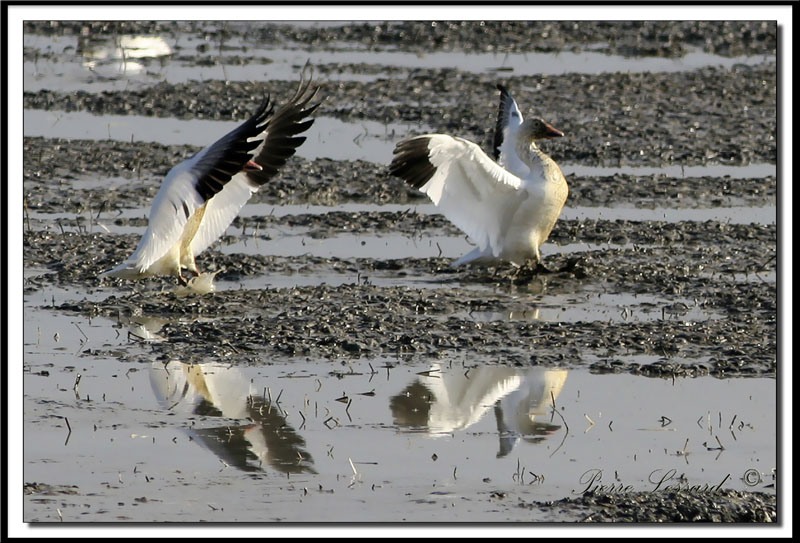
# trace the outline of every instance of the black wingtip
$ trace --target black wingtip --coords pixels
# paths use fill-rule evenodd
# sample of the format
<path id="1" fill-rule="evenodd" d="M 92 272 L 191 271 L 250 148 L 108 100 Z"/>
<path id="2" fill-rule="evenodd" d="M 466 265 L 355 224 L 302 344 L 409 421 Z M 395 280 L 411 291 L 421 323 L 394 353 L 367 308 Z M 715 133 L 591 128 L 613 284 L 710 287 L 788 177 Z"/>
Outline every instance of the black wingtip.
<path id="1" fill-rule="evenodd" d="M 257 185 L 262 185 L 269 181 L 296 151 L 306 138 L 296 136 L 307 130 L 313 125 L 314 119 L 306 119 L 321 105 L 321 100 L 315 103 L 310 104 L 319 91 L 319 86 L 312 87 L 312 68 L 308 61 L 302 70 L 299 84 L 292 98 L 278 109 L 269 119 L 265 119 L 264 129 L 266 134 L 262 151 L 252 160 L 264 168 L 260 171 L 248 171 L 248 178 Z"/>
<path id="2" fill-rule="evenodd" d="M 262 129 L 260 127 L 274 112 L 274 105 L 271 99 L 271 93 L 268 92 L 260 105 L 251 117 L 248 122 L 254 125 L 256 134 Z"/>
<path id="3" fill-rule="evenodd" d="M 500 149 L 504 140 L 504 130 L 508 122 L 509 111 L 513 102 L 513 98 L 508 88 L 497 82 L 496 87 L 501 93 L 495 127 L 495 131 L 493 143 L 492 155 L 495 161 L 499 160 L 500 156 Z"/>
<path id="4" fill-rule="evenodd" d="M 427 183 L 435 173 L 437 168 L 429 160 L 429 144 L 430 138 L 425 136 L 419 136 L 399 142 L 393 151 L 394 157 L 389 167 L 389 173 L 404 180 L 408 184 L 414 188 L 419 189 Z"/>

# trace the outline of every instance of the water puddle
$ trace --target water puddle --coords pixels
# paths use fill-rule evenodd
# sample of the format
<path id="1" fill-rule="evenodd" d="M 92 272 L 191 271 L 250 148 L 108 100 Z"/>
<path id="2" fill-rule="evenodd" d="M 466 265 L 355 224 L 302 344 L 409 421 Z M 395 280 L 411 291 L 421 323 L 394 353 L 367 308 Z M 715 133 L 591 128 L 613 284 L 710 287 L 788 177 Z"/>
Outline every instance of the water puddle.
<path id="1" fill-rule="evenodd" d="M 461 284 L 448 278 L 444 279 L 431 275 L 420 275 L 412 277 L 402 274 L 374 271 L 316 271 L 312 272 L 280 273 L 270 273 L 260 276 L 243 278 L 235 281 L 219 280 L 215 281 L 216 290 L 220 292 L 244 289 L 249 290 L 272 289 L 283 289 L 324 285 L 335 287 L 343 285 L 368 284 L 382 288 L 404 287 L 420 289 L 452 288 L 456 286 L 469 290 L 481 290 L 483 286 L 476 284 Z"/>
<path id="2" fill-rule="evenodd" d="M 240 237 L 227 243 L 217 245 L 216 249 L 225 254 L 273 255 L 283 257 L 293 257 L 306 256 L 326 258 L 352 259 L 357 258 L 382 259 L 424 258 L 447 258 L 455 260 L 476 247 L 466 236 L 439 235 L 427 233 L 411 235 L 397 233 L 363 234 L 346 233 L 321 236 L 295 228 L 278 228 L 261 229 L 254 235 Z M 597 244 L 583 243 L 559 245 L 548 243 L 541 248 L 545 258 L 549 254 L 562 253 L 567 254 L 610 249 L 631 249 L 635 245 L 609 243 Z"/>
<path id="3" fill-rule="evenodd" d="M 280 229 L 268 229 L 259 231 L 259 236 L 268 236 L 272 239 L 246 238 L 218 248 L 223 254 L 266 254 L 284 257 L 311 256 L 315 257 L 348 259 L 357 258 L 424 258 L 433 257 L 456 258 L 469 251 L 474 247 L 464 237 L 438 236 L 427 236 L 416 237 L 400 234 L 344 234 L 321 238 L 312 237 L 295 229 L 291 231 Z"/>
<path id="4" fill-rule="evenodd" d="M 737 207 L 716 207 L 708 209 L 696 208 L 687 209 L 683 208 L 648 208 L 606 207 L 565 207 L 562 212 L 561 219 L 572 220 L 623 220 L 641 222 L 645 221 L 676 222 L 692 221 L 696 222 L 717 221 L 732 224 L 776 224 L 777 216 L 776 205 L 758 207 L 747 206 Z"/>
<path id="5" fill-rule="evenodd" d="M 191 145 L 205 147 L 240 124 L 232 121 L 188 120 L 132 115 L 95 115 L 85 112 L 25 109 L 23 120 L 23 135 L 27 137 L 44 137 L 78 139 L 153 142 L 164 144 Z M 367 120 L 348 122 L 328 117 L 317 117 L 307 136 L 314 145 L 303 145 L 298 150 L 298 155 L 308 159 L 327 158 L 338 160 L 362 160 L 386 165 L 391 161 L 393 148 L 397 142 L 411 132 L 430 132 L 428 125 L 401 123 L 382 123 Z M 609 176 L 620 174 L 641 176 L 664 175 L 675 178 L 702 177 L 762 178 L 776 175 L 776 164 L 682 166 L 678 165 L 652 166 L 619 166 L 609 167 L 587 166 L 566 163 L 561 165 L 566 176 Z"/>
<path id="6" fill-rule="evenodd" d="M 566 176 L 574 175 L 586 177 L 593 176 L 610 176 L 618 174 L 623 174 L 641 176 L 664 175 L 674 178 L 697 177 L 728 177 L 740 179 L 749 178 L 762 178 L 772 176 L 776 176 L 777 168 L 775 164 L 758 163 L 745 165 L 708 165 L 696 166 L 668 165 L 655 167 L 645 166 L 619 166 L 607 167 L 587 166 L 571 164 L 562 164 L 562 170 Z"/>
<path id="7" fill-rule="evenodd" d="M 25 137 L 39 137 L 146 142 L 150 141 L 167 145 L 191 145 L 205 147 L 240 125 L 241 121 L 184 120 L 132 115 L 107 115 L 99 116 L 86 112 L 68 112 L 25 109 L 23 120 L 23 132 Z M 398 123 L 382 123 L 367 120 L 350 123 L 327 117 L 316 117 L 314 124 L 305 135 L 312 144 L 298 147 L 297 155 L 307 159 L 326 158 L 337 160 L 362 160 L 386 164 L 391 161 L 394 143 L 412 130 L 430 130 L 425 125 Z"/>
<path id="8" fill-rule="evenodd" d="M 561 215 L 561 220 L 612 220 L 678 222 L 691 221 L 704 222 L 710 220 L 739 224 L 761 223 L 766 224 L 776 224 L 776 206 L 752 207 L 754 206 L 716 207 L 710 209 L 694 208 L 636 208 L 620 206 L 609 207 L 595 206 L 565 206 Z M 322 215 L 335 212 L 352 213 L 416 213 L 422 215 L 440 214 L 438 210 L 432 203 L 418 204 L 380 204 L 346 203 L 335 206 L 309 205 L 277 205 L 255 203 L 246 205 L 240 214 L 243 218 L 268 216 L 281 217 L 292 215 Z"/>
<path id="9" fill-rule="evenodd" d="M 119 176 L 112 177 L 88 175 L 80 175 L 72 177 L 66 178 L 61 182 L 77 190 L 115 190 L 129 185 L 133 182 L 131 179 Z"/>
<path id="10" fill-rule="evenodd" d="M 688 300 L 669 301 L 656 296 L 642 295 L 597 293 L 590 290 L 565 295 L 546 295 L 507 304 L 518 305 L 517 309 L 510 309 L 499 311 L 471 311 L 460 316 L 479 322 L 510 321 L 575 322 L 638 322 L 668 320 L 675 320 L 696 322 L 722 318 L 722 314 L 699 307 L 694 301 Z"/>
<path id="11" fill-rule="evenodd" d="M 456 66 L 461 70 L 476 73 L 499 71 L 517 76 L 560 75 L 569 73 L 596 74 L 615 72 L 678 72 L 713 66 L 729 68 L 737 64 L 756 65 L 775 59 L 768 56 L 737 57 L 732 58 L 706 53 L 698 49 L 694 49 L 682 58 L 674 59 L 655 57 L 626 57 L 587 50 L 579 53 L 564 51 L 556 53 L 487 53 L 437 52 L 413 53 L 393 51 L 315 51 L 308 53 L 313 63 L 360 63 L 388 65 L 410 69 L 451 69 Z"/>
<path id="12" fill-rule="evenodd" d="M 564 51 L 556 53 L 488 53 L 436 52 L 414 53 L 391 50 L 372 51 L 357 43 L 333 42 L 311 48 L 299 43 L 290 43 L 284 48 L 266 48 L 239 38 L 229 38 L 220 43 L 193 36 L 142 36 L 122 35 L 113 39 L 97 40 L 76 37 L 27 35 L 23 38 L 27 54 L 23 69 L 23 85 L 26 92 L 48 89 L 94 92 L 113 90 L 132 90 L 164 81 L 174 84 L 195 80 L 220 80 L 243 81 L 257 79 L 260 72 L 271 79 L 291 80 L 296 78 L 298 67 L 309 61 L 315 65 L 343 65 L 342 71 L 325 74 L 325 79 L 365 81 L 394 76 L 376 68 L 390 66 L 407 70 L 424 69 L 451 69 L 456 65 L 461 70 L 476 73 L 499 71 L 516 75 L 559 75 L 569 73 L 597 74 L 611 72 L 677 72 L 712 66 L 728 68 L 738 64 L 755 65 L 776 60 L 774 56 L 752 56 L 724 57 L 693 48 L 683 57 L 677 59 L 656 57 L 628 57 L 593 51 L 604 44 L 597 44 L 581 52 Z M 243 57 L 235 63 L 226 62 L 226 57 L 231 55 Z M 368 73 L 358 73 L 359 68 L 353 64 L 371 67 Z M 192 55 L 193 61 L 181 60 L 185 55 Z"/>
<path id="13" fill-rule="evenodd" d="M 692 221 L 696 222 L 717 221 L 732 224 L 777 224 L 777 206 L 749 206 L 702 208 L 634 208 L 618 206 L 610 207 L 566 206 L 562 211 L 561 220 L 623 220 L 635 222 L 655 221 L 671 223 Z M 272 229 L 259 229 L 246 221 L 251 218 L 300 216 L 304 215 L 321 216 L 331 213 L 357 214 L 362 213 L 416 213 L 422 215 L 440 214 L 434 204 L 368 204 L 351 202 L 333 206 L 311 205 L 280 205 L 253 203 L 244 205 L 239 215 L 245 224 L 245 231 L 260 238 L 302 235 L 309 230 L 301 227 L 292 228 L 277 226 Z M 139 227 L 114 225 L 113 221 L 117 219 L 146 219 L 150 211 L 150 207 L 119 210 L 119 212 L 94 214 L 86 213 L 81 214 L 62 212 L 57 213 L 29 212 L 26 217 L 31 220 L 32 227 L 41 228 L 49 223 L 62 221 L 66 223 L 83 222 L 83 228 L 98 227 L 108 232 L 119 233 L 144 233 L 145 225 Z M 242 228 L 230 226 L 226 235 L 242 235 Z"/>
<path id="14" fill-rule="evenodd" d="M 37 318 L 48 323 L 48 334 L 25 331 L 25 480 L 77 486 L 87 504 L 83 511 L 63 510 L 64 521 L 111 519 L 103 514 L 123 506 L 127 514 L 150 520 L 189 520 L 201 513 L 205 521 L 263 521 L 267 518 L 301 522 L 318 521 L 480 520 L 493 518 L 480 509 L 469 518 L 449 517 L 450 503 L 499 490 L 542 501 L 572 496 L 607 485 L 621 492 L 695 486 L 774 492 L 772 471 L 775 466 L 775 379 L 652 379 L 627 375 L 596 375 L 581 369 L 516 368 L 472 363 L 467 352 L 457 359 L 418 366 L 386 359 L 336 364 L 307 361 L 240 367 L 235 359 L 188 366 L 174 359 L 140 363 L 93 356 L 90 346 L 104 350 L 127 346 L 134 341 L 106 319 L 63 318 L 37 311 Z M 113 497 L 117 506 L 92 507 Z M 452 515 L 465 515 L 463 508 L 454 508 Z"/>

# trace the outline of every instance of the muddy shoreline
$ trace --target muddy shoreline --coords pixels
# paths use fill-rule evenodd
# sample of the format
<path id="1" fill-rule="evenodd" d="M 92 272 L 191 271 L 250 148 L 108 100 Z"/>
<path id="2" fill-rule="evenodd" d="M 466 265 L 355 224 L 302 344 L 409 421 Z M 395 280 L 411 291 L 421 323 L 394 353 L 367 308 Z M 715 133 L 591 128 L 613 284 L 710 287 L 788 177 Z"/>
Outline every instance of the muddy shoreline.
<path id="1" fill-rule="evenodd" d="M 493 75 L 471 74 L 454 69 L 416 70 L 406 79 L 380 79 L 370 82 L 326 82 L 320 77 L 321 96 L 325 98 L 317 114 L 350 121 L 369 120 L 383 122 L 421 123 L 420 133 L 430 131 L 452 133 L 487 145 L 491 138 L 496 112 L 494 101 L 498 79 L 515 91 L 515 98 L 527 112 L 533 109 L 569 136 L 547 144 L 548 152 L 565 162 L 611 166 L 681 164 L 741 164 L 777 161 L 777 119 L 775 113 L 776 64 L 767 62 L 763 67 L 735 66 L 731 71 L 712 67 L 686 72 L 582 75 L 498 77 Z M 146 89 L 126 92 L 108 91 L 99 94 L 80 92 L 68 94 L 45 90 L 23 95 L 25 108 L 91 112 L 96 115 L 133 113 L 186 119 L 245 120 L 253 96 L 290 96 L 297 82 L 268 82 L 206 81 L 181 84 L 160 83 Z M 563 108 L 565 95 L 569 95 L 569 108 Z M 558 112 L 556 119 L 546 112 Z"/>
<path id="2" fill-rule="evenodd" d="M 777 376 L 778 230 L 777 224 L 731 224 L 719 221 L 560 220 L 544 250 L 549 273 L 504 265 L 450 269 L 450 258 L 327 258 L 310 255 L 230 254 L 221 247 L 245 239 L 269 239 L 268 228 L 298 229 L 312 239 L 330 239 L 342 233 L 457 237 L 460 233 L 440 215 L 391 211 L 300 213 L 283 217 L 239 217 L 233 224 L 239 234 L 226 236 L 197 259 L 203 271 L 219 271 L 218 280 L 233 283 L 261 277 L 315 275 L 335 279 L 337 284 L 233 289 L 188 298 L 176 295 L 171 277 L 124 283 L 96 277 L 126 258 L 138 241 L 138 235 L 103 230 L 145 225 L 143 217 L 117 217 L 123 211 L 148 207 L 168 169 L 199 149 L 186 145 L 25 137 L 23 266 L 31 272 L 23 288 L 45 300 L 51 288 L 74 292 L 73 298 L 39 306 L 63 314 L 126 320 L 141 315 L 166 319 L 157 343 L 131 342 L 130 353 L 92 344 L 84 355 L 101 358 L 128 357 L 129 364 L 175 359 L 198 364 L 212 357 L 257 366 L 275 359 L 344 361 L 390 359 L 394 365 L 463 358 L 471 365 L 544 366 L 667 379 L 713 376 L 721 378 Z M 439 131 L 465 136 L 488 147 L 493 129 L 497 80 L 507 84 L 525 110 L 539 111 L 568 135 L 545 149 L 560 163 L 592 166 L 736 165 L 778 163 L 777 66 L 767 59 L 756 66 L 710 67 L 673 73 L 613 73 L 528 77 L 501 72 L 476 74 L 460 70 L 324 65 L 317 67 L 323 102 L 318 115 L 344 120 L 417 123 L 420 132 Z M 679 57 L 695 47 L 722 56 L 776 55 L 777 31 L 773 22 L 684 22 L 628 23 L 412 23 L 314 28 L 288 25 L 265 29 L 239 24 L 149 22 L 139 23 L 26 22 L 25 32 L 44 35 L 191 34 L 205 37 L 211 48 L 246 37 L 263 46 L 292 42 L 316 49 L 336 40 L 371 50 L 491 52 L 502 42 L 502 52 L 590 50 L 625 56 Z M 289 96 L 297 81 L 211 81 L 153 85 L 145 89 L 96 93 L 47 90 L 24 93 L 24 108 L 193 119 L 243 120 L 254 106 L 253 95 Z M 776 495 L 726 490 L 702 495 L 689 492 L 585 495 L 549 503 L 528 499 L 503 502 L 505 508 L 600 522 L 777 522 Z M 568 206 L 700 209 L 729 206 L 774 207 L 780 193 L 775 175 L 750 178 L 618 174 L 571 176 Z M 276 205 L 423 204 L 428 202 L 387 174 L 385 163 L 296 158 L 250 202 Z M 506 319 L 482 321 L 474 315 L 531 310 L 543 295 L 576 295 L 581 292 L 657 299 L 630 303 L 642 318 L 614 318 L 560 322 Z M 90 490 L 26 481 L 25 496 L 80 500 Z M 325 76 L 345 69 L 378 74 L 372 81 L 329 81 Z M 228 63 L 256 63 L 247 50 L 226 48 L 219 58 Z M 123 178 L 114 188 L 80 186 L 81 179 Z M 178 50 L 184 61 L 206 62 L 207 50 Z M 631 362 L 635 354 L 654 357 L 650 363 Z M 562 252 L 560 246 L 586 245 L 576 253 Z M 690 311 L 701 311 L 705 319 L 684 319 Z M 405 286 L 385 286 L 378 281 L 409 281 Z M 53 220 L 50 212 L 78 215 Z M 392 141 L 410 134 L 386 135 Z"/>
<path id="3" fill-rule="evenodd" d="M 749 54 L 775 54 L 777 45 L 777 28 L 772 21 L 579 21 L 484 21 L 478 22 L 416 21 L 395 21 L 387 23 L 344 23 L 340 26 L 318 28 L 288 24 L 272 25 L 265 29 L 259 22 L 236 22 L 211 24 L 201 21 L 135 22 L 117 21 L 95 22 L 63 21 L 27 21 L 24 32 L 48 35 L 70 35 L 163 34 L 184 33 L 201 35 L 211 42 L 223 43 L 230 38 L 244 36 L 264 44 L 279 45 L 291 42 L 311 48 L 325 48 L 340 40 L 360 44 L 372 50 L 388 47 L 411 50 L 506 51 L 540 51 L 551 52 L 588 44 L 603 43 L 601 51 L 613 54 L 652 56 L 682 56 L 688 47 L 699 47 L 716 54 L 734 56 Z"/>
<path id="4" fill-rule="evenodd" d="M 112 217 L 116 209 L 137 207 L 148 208 L 164 176 L 173 165 L 199 151 L 199 147 L 106 141 L 74 140 L 35 137 L 24 139 L 24 154 L 31 159 L 23 165 L 26 204 L 30 210 L 48 213 L 63 211 L 78 213 L 102 211 Z M 697 208 L 725 205 L 753 206 L 774 205 L 777 197 L 777 182 L 774 176 L 738 179 L 729 177 L 673 177 L 662 174 L 640 175 L 620 173 L 608 176 L 570 176 L 569 206 L 609 206 Z M 277 205 L 304 204 L 335 206 L 346 202 L 412 204 L 428 203 L 422 195 L 388 174 L 387 166 L 359 160 L 341 161 L 322 158 L 313 160 L 293 157 L 284 171 L 252 197 L 251 203 L 268 203 Z M 114 188 L 74 189 L 70 182 L 77 179 L 95 179 L 102 177 L 122 177 L 128 181 Z"/>
<path id="5" fill-rule="evenodd" d="M 663 492 L 619 493 L 587 493 L 578 498 L 570 498 L 551 503 L 531 503 L 519 502 L 519 507 L 552 511 L 553 509 L 574 512 L 575 507 L 583 508 L 587 515 L 579 522 L 588 523 L 625 523 L 646 522 L 684 523 L 688 522 L 769 523 L 777 522 L 777 510 L 774 497 L 763 493 L 747 493 L 728 490 L 715 493 L 695 493 L 681 490 L 677 491 L 672 490 Z"/>

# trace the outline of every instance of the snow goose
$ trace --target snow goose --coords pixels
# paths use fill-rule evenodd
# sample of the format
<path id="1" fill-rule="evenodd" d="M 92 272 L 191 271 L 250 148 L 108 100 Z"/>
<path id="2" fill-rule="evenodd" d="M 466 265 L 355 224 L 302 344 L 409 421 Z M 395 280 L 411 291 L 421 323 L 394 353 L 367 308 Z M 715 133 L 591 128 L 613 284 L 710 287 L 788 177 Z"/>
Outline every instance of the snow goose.
<path id="1" fill-rule="evenodd" d="M 498 84 L 501 94 L 492 159 L 476 144 L 465 139 L 442 134 L 429 134 L 408 138 L 397 144 L 389 172 L 426 194 L 445 216 L 473 240 L 477 245 L 476 249 L 454 262 L 453 267 L 476 260 L 506 260 L 519 267 L 532 258 L 538 266 L 541 261 L 540 246 L 546 241 L 560 214 L 568 194 L 567 182 L 557 164 L 536 146 L 537 141 L 563 136 L 562 132 L 539 118 L 523 120 L 519 109 L 507 89 Z"/>
<path id="2" fill-rule="evenodd" d="M 171 169 L 161 185 L 152 205 L 148 226 L 137 248 L 129 258 L 117 267 L 100 275 L 130 279 L 136 279 L 156 275 L 176 275 L 183 284 L 188 283 L 182 274 L 182 269 L 187 269 L 201 277 L 194 258 L 221 236 L 253 193 L 276 174 L 306 138 L 298 135 L 308 129 L 314 121 L 307 118 L 320 104 L 309 104 L 319 88 L 311 88 L 311 78 L 301 81 L 297 91 L 290 101 L 276 111 L 268 95 L 252 117 L 213 144 Z"/>

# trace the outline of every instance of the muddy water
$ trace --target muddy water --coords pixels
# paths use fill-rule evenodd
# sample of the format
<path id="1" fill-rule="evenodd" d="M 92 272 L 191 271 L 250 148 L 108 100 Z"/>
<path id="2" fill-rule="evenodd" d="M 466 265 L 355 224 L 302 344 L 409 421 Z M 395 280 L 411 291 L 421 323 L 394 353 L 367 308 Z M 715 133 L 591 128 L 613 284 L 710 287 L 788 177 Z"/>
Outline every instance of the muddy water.
<path id="1" fill-rule="evenodd" d="M 37 362 L 26 366 L 26 457 L 38 480 L 76 494 L 74 504 L 60 509 L 65 521 L 196 520 L 199 510 L 205 521 L 482 521 L 521 520 L 513 511 L 496 512 L 494 503 L 522 500 L 547 501 L 610 487 L 641 491 L 701 485 L 747 490 L 761 489 L 773 483 L 775 421 L 766 399 L 775 396 L 774 379 L 651 379 L 626 375 L 594 375 L 583 369 L 520 368 L 472 363 L 467 353 L 462 359 L 411 366 L 381 359 L 337 363 L 273 360 L 261 366 L 242 366 L 233 360 L 186 365 L 178 360 L 154 360 L 149 365 L 92 357 L 93 344 L 128 352 L 133 340 L 146 352 L 144 340 L 155 341 L 162 322 L 144 319 L 122 325 L 106 319 L 88 320 L 41 315 L 51 326 L 45 335 L 35 326 L 27 326 L 26 348 L 38 351 Z M 30 503 L 31 521 L 56 521 L 60 495 Z M 545 512 L 525 515 L 525 520 L 557 520 Z M 54 408 L 70 421 L 51 416 Z M 78 355 L 77 366 L 67 362 Z"/>
<path id="2" fill-rule="evenodd" d="M 234 122 L 165 119 L 131 115 L 121 116 L 114 115 L 98 116 L 83 112 L 67 112 L 36 110 L 26 110 L 24 116 L 24 136 L 46 136 L 55 138 L 104 139 L 123 141 L 150 141 L 163 144 L 207 145 L 208 134 L 226 134 L 240 123 Z M 317 117 L 313 127 L 306 136 L 316 144 L 299 147 L 298 156 L 311 159 L 324 158 L 339 160 L 354 160 L 391 161 L 393 141 L 410 130 L 426 130 L 424 125 L 403 123 L 379 123 L 374 121 L 344 122 L 337 119 Z"/>
<path id="3" fill-rule="evenodd" d="M 701 70 L 753 70 L 767 78 L 774 69 L 774 50 L 724 56 L 690 43 L 679 57 L 609 54 L 593 40 L 577 52 L 468 53 L 456 50 L 419 55 L 404 43 L 377 52 L 342 35 L 322 48 L 276 48 L 238 35 L 235 25 L 224 49 L 187 30 L 163 36 L 171 51 L 117 55 L 114 44 L 82 50 L 73 35 L 26 33 L 24 136 L 31 149 L 25 172 L 24 422 L 25 522 L 194 521 L 392 521 L 575 522 L 600 513 L 630 519 L 592 500 L 594 495 L 643 496 L 683 504 L 711 495 L 696 513 L 710 520 L 775 520 L 776 470 L 777 167 L 762 142 L 748 141 L 753 161 L 714 160 L 715 146 L 698 150 L 704 161 L 662 161 L 641 152 L 649 126 L 639 119 L 635 135 L 612 138 L 629 160 L 616 167 L 583 156 L 579 145 L 551 151 L 571 181 L 572 197 L 544 252 L 555 274 L 535 277 L 508 267 L 449 269 L 448 263 L 471 249 L 471 243 L 424 202 L 384 175 L 395 142 L 408 133 L 449 130 L 443 111 L 466 94 L 450 88 L 447 77 L 478 78 L 485 88 L 498 76 L 527 94 L 537 73 L 605 86 L 618 72 L 656 78 L 689 77 Z M 287 87 L 308 57 L 318 64 L 330 95 L 299 154 L 273 187 L 267 187 L 198 263 L 207 270 L 221 270 L 214 295 L 178 297 L 168 278 L 129 283 L 101 281 L 95 277 L 127 256 L 145 227 L 148 205 L 166 169 L 193 148 L 206 145 L 241 121 L 155 115 L 140 102 L 139 88 L 167 97 L 187 82 L 270 80 Z M 611 120 L 591 102 L 577 100 L 566 116 L 598 120 L 584 129 L 609 132 Z M 371 95 L 372 114 L 354 117 L 365 97 L 352 97 L 347 88 L 386 87 L 385 105 Z M 691 521 L 659 503 L 639 506 L 642 521 Z M 403 103 L 404 80 L 426 73 L 439 86 Z M 440 111 L 414 122 L 377 113 L 388 106 Z M 124 94 L 131 114 L 99 114 L 107 91 Z M 495 95 L 486 95 L 471 120 L 491 131 Z M 716 143 L 675 131 L 674 149 Z M 50 97 L 55 92 L 55 103 L 96 104 L 75 110 L 42 106 Z M 750 114 L 776 105 L 767 91 Z M 699 124 L 737 131 L 711 115 Z M 648 90 L 660 101 L 660 78 Z M 75 163 L 47 159 L 50 151 Z"/>
<path id="4" fill-rule="evenodd" d="M 373 66 L 373 74 L 362 74 L 352 71 L 332 72 L 329 78 L 359 81 L 367 81 L 387 76 L 380 69 L 381 64 L 403 69 L 440 69 L 462 64 L 465 70 L 477 73 L 491 71 L 521 75 L 553 75 L 574 72 L 592 74 L 622 71 L 674 72 L 709 66 L 757 65 L 773 55 L 760 55 L 731 57 L 711 54 L 695 47 L 679 58 L 633 58 L 593 51 L 552 53 L 472 53 L 433 51 L 421 54 L 402 51 L 383 51 L 378 58 L 373 51 L 353 49 L 352 44 L 342 43 L 338 51 L 334 43 L 328 51 L 308 51 L 298 43 L 292 48 L 275 49 L 250 46 L 239 40 L 224 41 L 222 50 L 218 47 L 208 47 L 208 41 L 179 37 L 175 40 L 154 37 L 126 36 L 89 42 L 79 56 L 75 54 L 85 41 L 77 38 L 55 39 L 28 35 L 25 46 L 41 52 L 43 59 L 36 56 L 24 63 L 25 90 L 51 89 L 55 84 L 68 91 L 130 90 L 162 81 L 175 84 L 189 81 L 226 78 L 235 81 L 247 81 L 261 74 L 276 79 L 293 79 L 297 66 L 309 61 L 316 65 L 360 65 Z M 201 53 L 190 61 L 181 60 L 180 50 L 201 49 Z M 239 53 L 251 61 L 244 64 L 226 62 L 232 53 Z M 171 55 L 177 57 L 168 62 L 164 58 Z M 154 61 L 145 64 L 142 58 Z"/>

